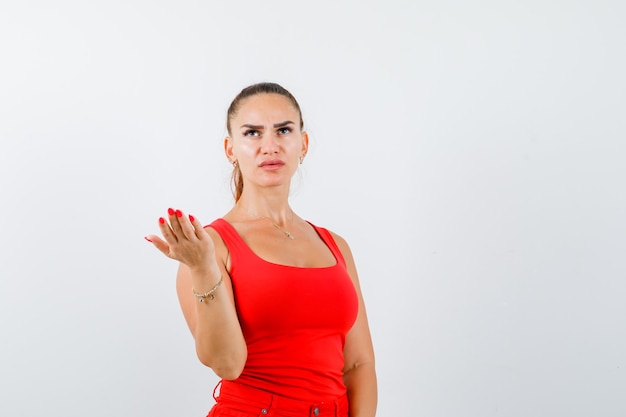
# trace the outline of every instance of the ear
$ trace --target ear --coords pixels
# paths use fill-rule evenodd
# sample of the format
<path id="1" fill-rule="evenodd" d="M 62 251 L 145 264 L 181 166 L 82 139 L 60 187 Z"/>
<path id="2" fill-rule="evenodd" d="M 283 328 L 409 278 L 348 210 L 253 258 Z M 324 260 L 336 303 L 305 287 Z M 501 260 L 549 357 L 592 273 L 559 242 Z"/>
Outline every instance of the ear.
<path id="1" fill-rule="evenodd" d="M 306 155 L 308 151 L 309 139 L 307 132 L 302 132 L 302 140 L 301 157 L 307 156 Z"/>
<path id="2" fill-rule="evenodd" d="M 225 154 L 230 163 L 233 163 L 236 159 L 236 158 L 233 152 L 233 139 L 227 136 L 224 140 L 224 148 Z"/>

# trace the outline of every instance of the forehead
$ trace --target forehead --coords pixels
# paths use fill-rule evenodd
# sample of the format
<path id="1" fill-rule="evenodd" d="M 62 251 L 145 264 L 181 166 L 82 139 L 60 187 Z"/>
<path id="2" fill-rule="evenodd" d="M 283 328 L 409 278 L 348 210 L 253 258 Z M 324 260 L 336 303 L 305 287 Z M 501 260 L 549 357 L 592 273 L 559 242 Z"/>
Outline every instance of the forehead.
<path id="1" fill-rule="evenodd" d="M 266 120 L 277 122 L 281 122 L 287 120 L 291 120 L 295 122 L 300 118 L 297 110 L 289 98 L 279 94 L 267 93 L 262 93 L 247 98 L 241 101 L 239 108 L 233 119 L 247 122 L 258 121 L 258 122 Z"/>

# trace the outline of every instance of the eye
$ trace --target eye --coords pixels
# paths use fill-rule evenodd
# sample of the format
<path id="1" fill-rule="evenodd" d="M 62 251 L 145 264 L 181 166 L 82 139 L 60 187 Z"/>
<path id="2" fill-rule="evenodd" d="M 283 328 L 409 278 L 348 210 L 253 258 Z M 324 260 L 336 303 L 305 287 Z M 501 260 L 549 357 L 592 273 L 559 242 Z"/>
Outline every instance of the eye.
<path id="1" fill-rule="evenodd" d="M 244 132 L 244 136 L 249 136 L 256 137 L 260 136 L 260 132 L 257 130 L 253 129 L 249 129 Z"/>
<path id="2" fill-rule="evenodd" d="M 283 127 L 278 129 L 278 133 L 282 135 L 291 133 L 292 131 L 293 130 L 289 127 Z"/>

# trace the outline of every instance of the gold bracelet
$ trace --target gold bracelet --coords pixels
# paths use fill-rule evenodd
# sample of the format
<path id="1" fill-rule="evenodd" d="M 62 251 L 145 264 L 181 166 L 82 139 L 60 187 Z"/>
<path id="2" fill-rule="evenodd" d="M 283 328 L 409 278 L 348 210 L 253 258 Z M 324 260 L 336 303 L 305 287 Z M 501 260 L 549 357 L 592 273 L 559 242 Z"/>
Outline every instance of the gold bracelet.
<path id="1" fill-rule="evenodd" d="M 193 295 L 198 298 L 198 301 L 202 303 L 207 298 L 211 299 L 209 300 L 214 300 L 215 296 L 214 295 L 215 291 L 221 286 L 224 280 L 222 275 L 218 283 L 210 290 L 205 293 L 202 294 L 196 293 L 194 289 L 192 288 Z"/>

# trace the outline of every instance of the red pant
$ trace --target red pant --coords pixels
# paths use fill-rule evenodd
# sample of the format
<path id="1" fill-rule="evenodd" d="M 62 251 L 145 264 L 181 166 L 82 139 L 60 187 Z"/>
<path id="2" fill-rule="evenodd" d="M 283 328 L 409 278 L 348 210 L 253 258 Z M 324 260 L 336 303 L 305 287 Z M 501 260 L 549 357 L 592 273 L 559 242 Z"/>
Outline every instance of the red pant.
<path id="1" fill-rule="evenodd" d="M 310 403 L 291 399 L 271 394 L 267 392 L 229 381 L 221 381 L 216 388 L 220 388 L 219 396 L 213 396 L 217 402 L 206 417 L 337 417 L 348 417 L 348 402 L 346 394 L 333 401 Z"/>

